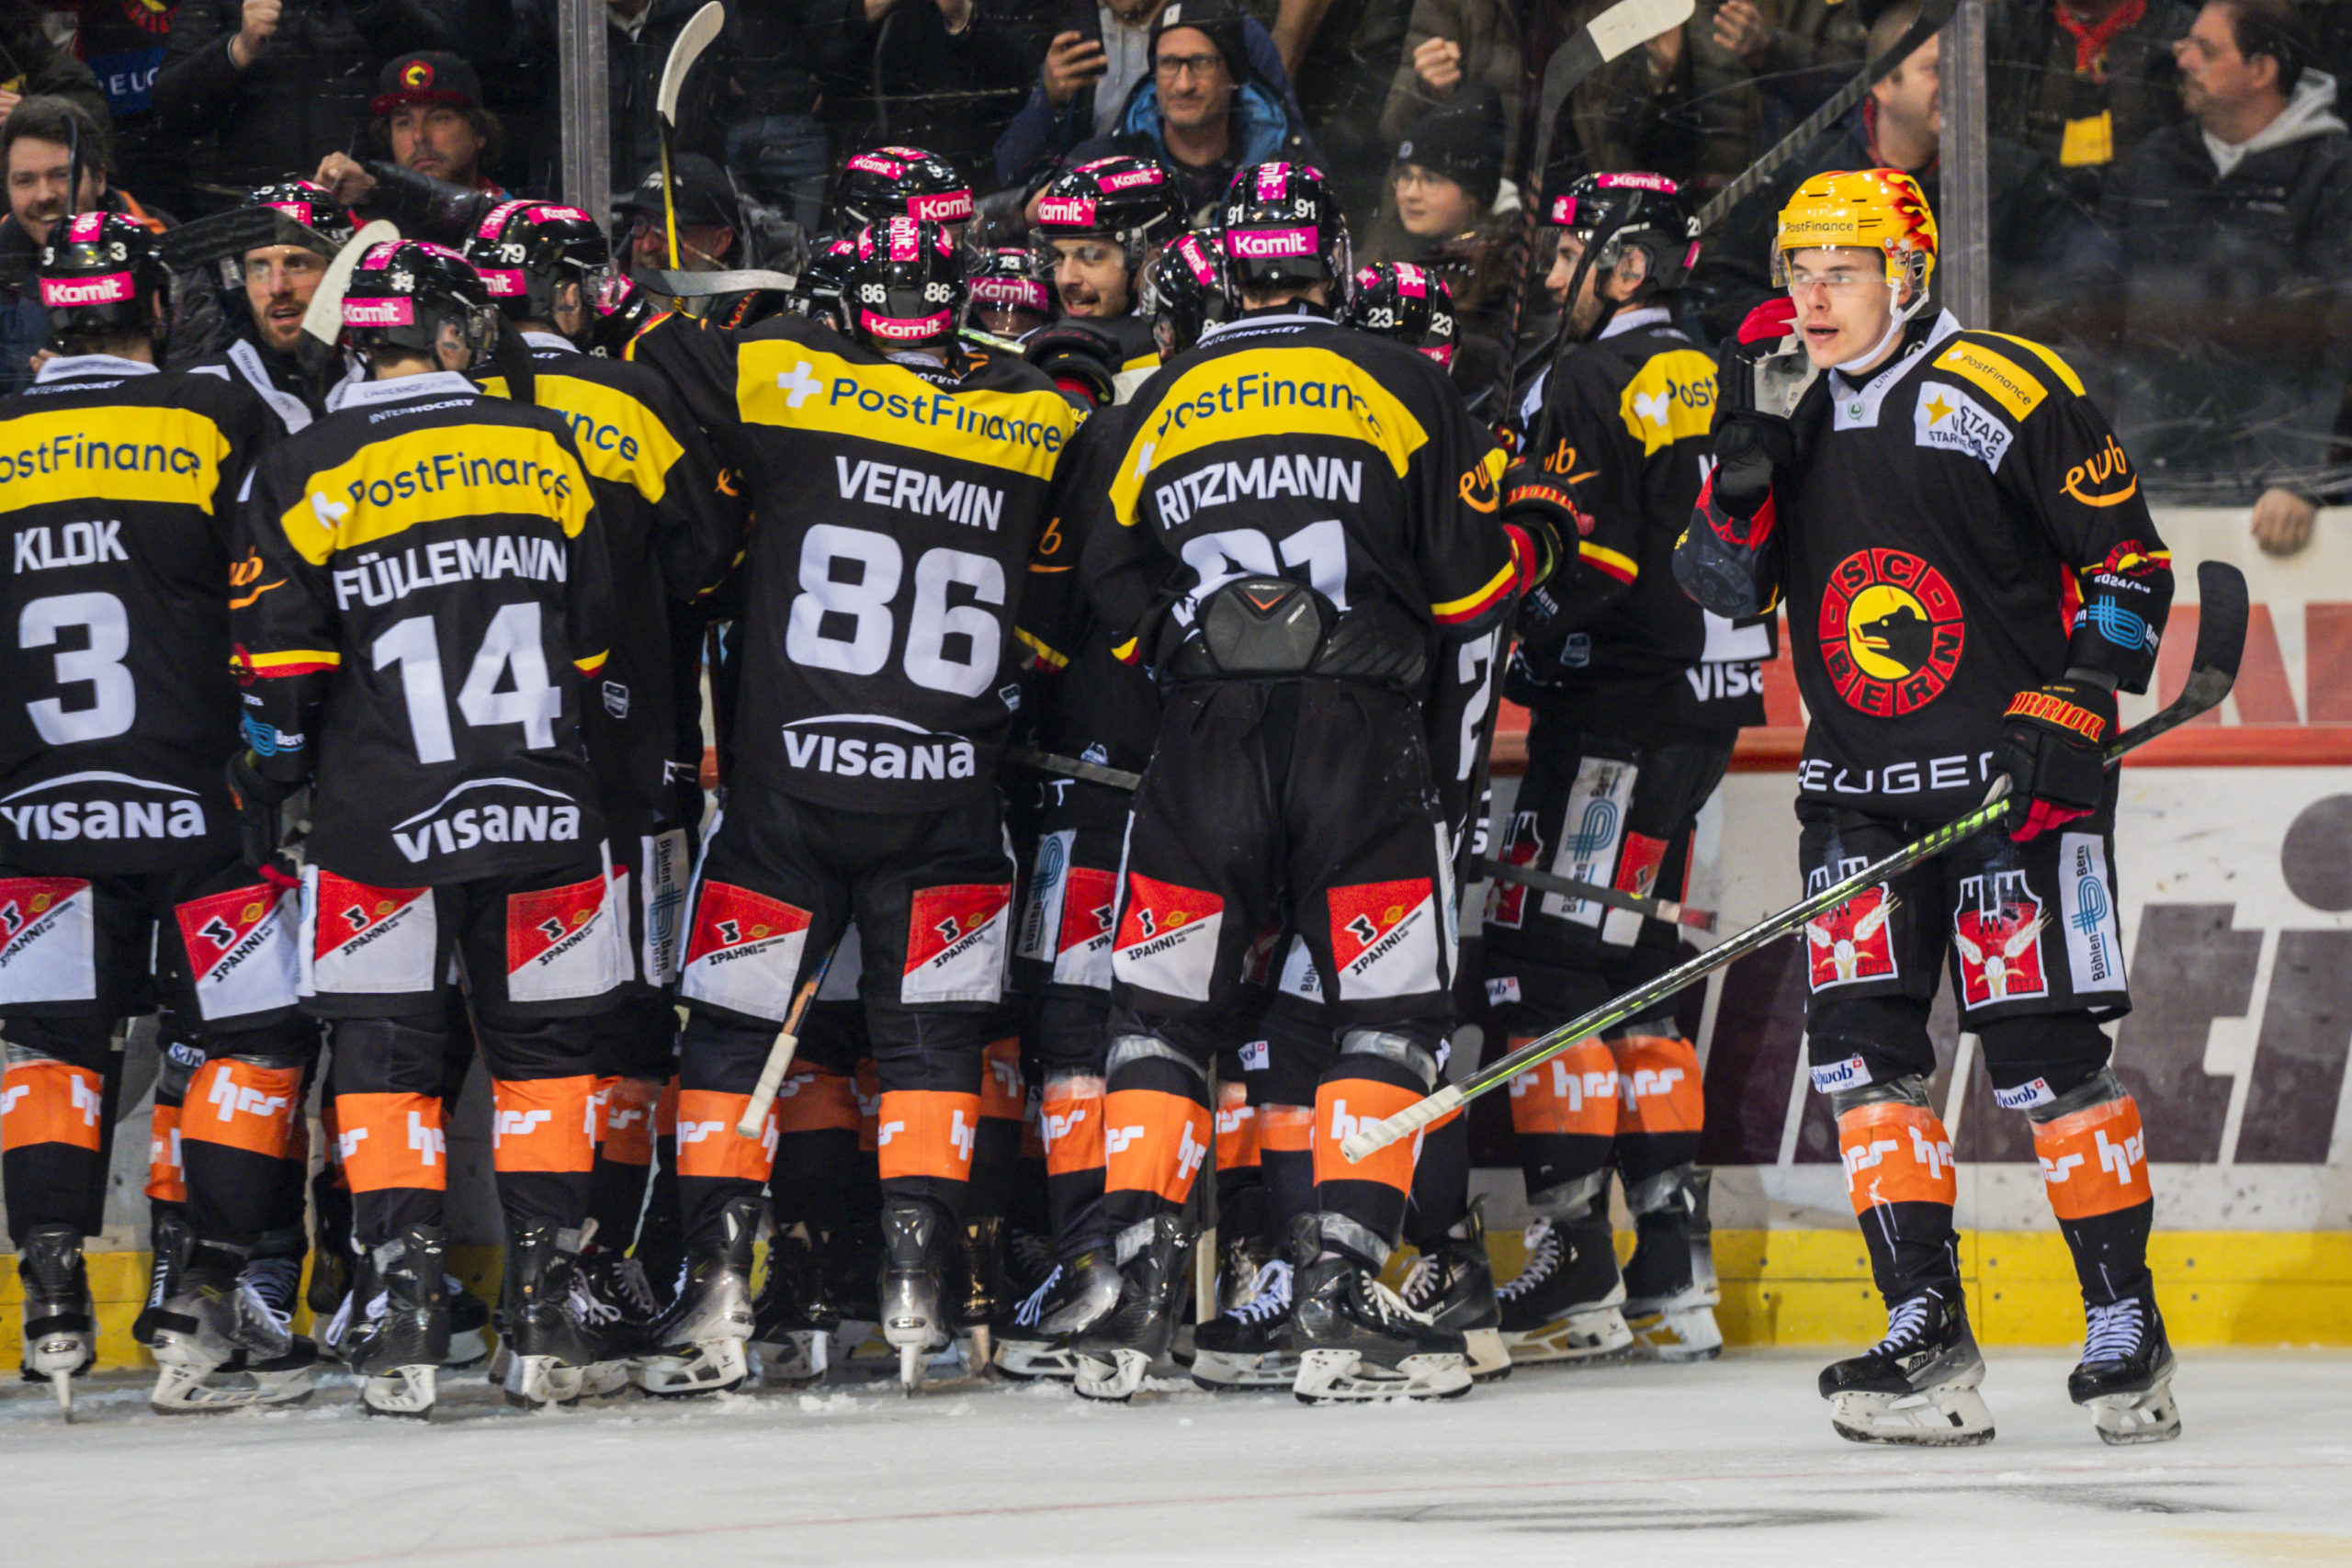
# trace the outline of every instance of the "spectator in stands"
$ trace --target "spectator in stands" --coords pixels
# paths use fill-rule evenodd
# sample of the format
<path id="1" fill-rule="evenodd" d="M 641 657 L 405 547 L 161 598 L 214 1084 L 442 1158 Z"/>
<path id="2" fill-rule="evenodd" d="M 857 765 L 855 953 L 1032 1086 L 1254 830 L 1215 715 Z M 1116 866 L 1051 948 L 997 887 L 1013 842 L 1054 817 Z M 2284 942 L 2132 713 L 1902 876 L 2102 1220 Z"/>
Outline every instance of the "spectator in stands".
<path id="1" fill-rule="evenodd" d="M 1016 22 L 976 0 L 865 0 L 854 9 L 850 89 L 828 96 L 828 110 L 854 144 L 904 143 L 922 146 L 962 168 L 985 167 L 998 137 L 1016 112 L 1032 78 L 1033 63 L 1046 49 L 1043 28 Z"/>
<path id="2" fill-rule="evenodd" d="M 1078 145 L 1063 160 L 1069 168 L 1120 152 L 1157 159 L 1175 175 L 1188 212 L 1200 223 L 1240 167 L 1275 160 L 1320 164 L 1320 155 L 1277 91 L 1255 79 L 1248 52 L 1246 18 L 1232 0 L 1170 0 L 1155 19 L 1151 34 L 1152 76 L 1136 86 L 1112 133 Z"/>
<path id="3" fill-rule="evenodd" d="M 38 7 L 28 0 L 6 0 L 0 6 L 0 118 L 5 118 L 23 97 L 37 96 L 68 97 L 81 104 L 102 128 L 109 121 L 108 100 L 91 67 L 76 57 L 72 48 L 53 42 L 43 25 L 47 7 Z"/>
<path id="4" fill-rule="evenodd" d="M 863 0 L 765 0 L 729 7 L 726 38 L 730 49 L 718 109 L 724 124 L 725 160 L 750 197 L 772 207 L 812 234 L 824 227 L 832 166 L 825 129 L 817 117 L 827 76 L 842 73 L 854 57 L 857 34 L 850 19 Z"/>
<path id="5" fill-rule="evenodd" d="M 1731 46 L 1747 41 L 1747 32 L 1726 30 L 1720 15 L 1683 24 L 1620 56 L 1588 80 L 1571 97 L 1568 111 L 1581 164 L 1588 169 L 1645 169 L 1665 174 L 1702 198 L 1743 171 L 1754 152 L 1764 102 L 1754 82 L 1758 68 Z M 1579 0 L 1571 21 L 1579 28 L 1606 6 L 1603 0 Z"/>
<path id="6" fill-rule="evenodd" d="M 1498 308 L 1515 219 L 1497 220 L 1493 209 L 1501 183 L 1504 122 L 1493 91 L 1483 86 L 1459 102 L 1424 117 L 1398 141 L 1389 164 L 1387 196 L 1357 255 L 1360 262 L 1413 262 L 1442 276 L 1453 299 L 1457 326 L 1452 374 L 1465 392 L 1491 386 L 1497 368 L 1501 325 Z"/>
<path id="7" fill-rule="evenodd" d="M 2059 164 L 2077 198 L 2095 205 L 2107 174 L 2153 133 L 2182 118 L 2173 51 L 2195 17 L 2195 7 L 2182 0 L 2020 0 L 1988 11 L 1988 96 L 1990 122 Z"/>
<path id="8" fill-rule="evenodd" d="M 744 265 L 741 241 L 745 231 L 737 197 L 724 171 L 707 156 L 688 152 L 673 159 L 674 204 L 679 243 L 679 270 L 690 272 L 728 270 Z M 669 299 L 658 275 L 670 267 L 661 164 L 656 160 L 616 209 L 624 263 L 640 288 Z"/>
<path id="9" fill-rule="evenodd" d="M 5 169 L 9 214 L 0 225 L 0 392 L 14 392 L 29 381 L 34 358 L 48 338 L 47 318 L 33 285 L 33 268 L 53 226 L 70 211 L 105 210 L 121 213 L 159 232 L 174 221 L 110 185 L 107 173 L 109 150 L 102 125 L 78 99 L 36 96 L 20 98 L 0 126 L 0 169 Z"/>
<path id="10" fill-rule="evenodd" d="M 1344 209 L 1361 224 L 1383 198 L 1383 170 L 1396 136 L 1384 131 L 1379 121 L 1408 32 L 1412 0 L 1275 0 L 1275 15 L 1268 26 L 1287 73 L 1297 86 L 1304 119 L 1323 152 L 1322 166 Z"/>
<path id="11" fill-rule="evenodd" d="M 483 170 L 500 155 L 504 135 L 497 117 L 481 106 L 481 85 L 473 67 L 453 53 L 421 51 L 398 57 L 384 67 L 371 107 L 368 142 L 391 157 L 361 163 L 340 152 L 326 155 L 312 178 L 363 219 L 388 218 L 409 234 L 451 244 L 460 243 L 470 230 L 470 221 L 506 194 Z"/>
<path id="12" fill-rule="evenodd" d="M 1114 133 L 1132 98 L 1152 84 L 1153 29 L 1164 0 L 1071 0 L 1045 54 L 1037 84 L 1025 105 L 994 144 L 997 176 L 1007 185 L 1038 185 L 1078 144 Z M 1277 98 L 1290 125 L 1306 123 L 1271 34 L 1254 17 L 1244 17 L 1240 22 L 1241 55 L 1250 81 Z"/>
<path id="13" fill-rule="evenodd" d="M 1787 5 L 1770 0 L 1721 0 L 1709 23 L 1714 40 L 1747 66 L 1767 103 L 1759 141 L 1770 141 L 1851 78 L 1862 62 L 1864 34 L 1881 7 L 1848 0 L 1794 0 Z"/>
<path id="14" fill-rule="evenodd" d="M 151 94 L 165 55 L 168 34 L 178 0 L 87 0 L 80 13 L 74 45 L 92 73 L 110 121 L 118 182 L 177 212 L 195 212 L 197 206 L 190 186 L 189 138 L 163 130 Z"/>
<path id="15" fill-rule="evenodd" d="M 2153 134 L 2114 174 L 2102 214 L 2132 262 L 2122 345 L 2124 373 L 2116 425 L 2152 488 L 2185 489 L 2211 499 L 2253 500 L 2252 532 L 2264 549 L 2285 555 L 2303 547 L 2318 505 L 2346 488 L 2334 432 L 2352 370 L 2352 139 L 2335 110 L 2335 81 L 2309 66 L 2311 42 L 2286 0 L 2211 0 L 2177 49 L 2188 119 Z"/>
<path id="16" fill-rule="evenodd" d="M 1516 8 L 1498 0 L 1415 0 L 1400 62 L 1379 122 L 1383 135 L 1399 141 L 1415 122 L 1434 109 L 1455 107 L 1481 90 L 1491 95 L 1502 110 L 1504 146 L 1516 149 L 1522 87 L 1520 19 Z"/>
<path id="17" fill-rule="evenodd" d="M 299 0 L 289 8 L 283 0 L 184 0 L 174 16 L 165 61 L 153 85 L 153 100 L 165 132 L 191 138 L 210 136 L 216 146 L 215 177 L 225 186 L 246 189 L 316 165 L 330 152 L 349 151 L 366 118 L 369 89 L 383 63 L 408 50 L 449 48 L 455 0 Z"/>

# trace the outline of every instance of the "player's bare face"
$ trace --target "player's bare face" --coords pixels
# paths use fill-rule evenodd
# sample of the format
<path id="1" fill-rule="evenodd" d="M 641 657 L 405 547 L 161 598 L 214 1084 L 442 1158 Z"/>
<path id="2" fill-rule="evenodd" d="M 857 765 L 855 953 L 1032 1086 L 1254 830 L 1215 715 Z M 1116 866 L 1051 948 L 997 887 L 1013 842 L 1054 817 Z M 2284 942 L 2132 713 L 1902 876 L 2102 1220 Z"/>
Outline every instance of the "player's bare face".
<path id="1" fill-rule="evenodd" d="M 1884 262 L 1880 252 L 1865 247 L 1826 247 L 1791 252 L 1788 260 L 1788 291 L 1797 306 L 1796 326 L 1812 365 L 1821 368 L 1848 364 L 1880 345 L 1892 324 L 1894 297 L 1887 287 Z"/>
<path id="2" fill-rule="evenodd" d="M 274 245 L 247 252 L 243 259 L 245 294 L 263 345 L 278 354 L 292 354 L 300 341 L 302 319 L 324 273 L 327 259 L 305 248 Z"/>
<path id="3" fill-rule="evenodd" d="M 1130 307 L 1128 276 L 1123 248 L 1108 240 L 1054 240 L 1054 283 L 1065 314 L 1080 317 L 1110 318 L 1126 314 Z"/>
<path id="4" fill-rule="evenodd" d="M 1587 248 L 1585 241 L 1571 231 L 1562 230 L 1556 243 L 1553 265 L 1544 284 L 1555 305 L 1568 310 L 1568 331 L 1577 336 L 1588 333 L 1600 318 L 1603 305 L 1599 294 L 1599 267 L 1586 269 L 1572 306 L 1567 303 L 1567 292 L 1577 275 Z"/>

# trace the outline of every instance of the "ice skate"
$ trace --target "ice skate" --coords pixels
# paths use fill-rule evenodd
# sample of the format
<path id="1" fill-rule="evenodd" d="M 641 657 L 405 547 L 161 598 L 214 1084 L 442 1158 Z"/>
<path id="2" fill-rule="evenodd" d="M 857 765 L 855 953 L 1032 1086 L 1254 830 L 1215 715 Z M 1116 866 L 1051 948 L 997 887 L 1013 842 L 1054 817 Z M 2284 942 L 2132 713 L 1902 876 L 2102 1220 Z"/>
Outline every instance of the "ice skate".
<path id="1" fill-rule="evenodd" d="M 492 1327 L 492 1314 L 488 1305 L 454 1275 L 444 1274 L 443 1290 L 449 1314 L 449 1348 L 442 1363 L 445 1370 L 467 1371 L 492 1361 L 495 1353 L 503 1348 Z M 497 1370 L 497 1376 L 503 1376 L 503 1363 Z"/>
<path id="2" fill-rule="evenodd" d="M 612 1251 L 577 1258 L 571 1273 L 570 1305 L 571 1314 L 589 1337 L 594 1358 L 582 1382 L 582 1397 L 597 1397 L 620 1392 L 630 1383 L 636 1363 L 648 1348 L 647 1334 L 660 1308 L 641 1264 L 632 1258 Z"/>
<path id="3" fill-rule="evenodd" d="M 1191 1374 L 1194 1384 L 1213 1392 L 1288 1387 L 1295 1383 L 1300 1363 L 1288 1344 L 1295 1272 L 1291 1260 L 1271 1257 L 1229 1292 L 1230 1301 L 1216 1318 L 1196 1327 Z"/>
<path id="4" fill-rule="evenodd" d="M 1833 1404 L 1833 1427 L 1852 1441 L 1938 1446 L 1978 1445 L 1991 1441 L 1996 1435 L 1991 1414 L 1978 1392 L 1985 1369 L 1967 1321 L 1963 1303 L 1930 1291 L 1893 1306 L 1885 1338 L 1862 1355 L 1832 1364 L 1820 1374 L 1819 1390 Z"/>
<path id="5" fill-rule="evenodd" d="M 1021 1379 L 1074 1380 L 1078 1373 L 1077 1340 L 1118 1305 L 1121 1280 L 1107 1247 L 1085 1249 L 1067 1264 L 1057 1264 L 1047 1277 L 1014 1310 L 1012 1324 L 996 1339 L 995 1365 L 1009 1376 Z"/>
<path id="6" fill-rule="evenodd" d="M 1296 1271 L 1291 1333 L 1299 1363 L 1293 1393 L 1302 1404 L 1456 1398 L 1472 1386 L 1464 1337 L 1411 1311 L 1363 1264 L 1346 1256 L 1332 1256 L 1305 1265 Z"/>
<path id="7" fill-rule="evenodd" d="M 317 1348 L 310 1339 L 291 1334 L 290 1325 L 300 1266 L 300 1258 L 254 1258 L 238 1269 L 234 1258 L 215 1249 L 198 1247 L 184 1272 L 181 1287 L 155 1310 L 151 1350 L 160 1368 L 150 1404 L 163 1414 L 180 1414 L 301 1404 L 314 1392 Z"/>
<path id="8" fill-rule="evenodd" d="M 1005 1223 L 1001 1216 L 966 1222 L 959 1248 L 957 1275 L 962 1290 L 953 1315 L 967 1365 L 975 1373 L 985 1375 L 992 1369 L 994 1336 L 1005 1304 Z"/>
<path id="9" fill-rule="evenodd" d="M 1519 1275 L 1498 1287 L 1500 1338 L 1513 1363 L 1587 1361 L 1616 1357 L 1632 1345 L 1633 1334 L 1621 1309 L 1627 1294 L 1615 1260 L 1610 1228 L 1605 1220 L 1567 1223 L 1538 1216 L 1526 1230 L 1527 1262 Z"/>
<path id="10" fill-rule="evenodd" d="M 1717 1359 L 1724 1341 L 1713 1313 L 1721 1299 L 1712 1253 L 1712 1230 L 1707 1206 L 1712 1172 L 1685 1167 L 1659 1174 L 1627 1194 L 1637 1222 L 1637 1245 L 1624 1269 L 1625 1301 L 1622 1311 L 1632 1332 L 1645 1352 L 1660 1361 L 1677 1362 Z"/>
<path id="11" fill-rule="evenodd" d="M 591 1365 L 602 1359 L 599 1334 L 585 1328 L 574 1314 L 578 1231 L 563 1232 L 552 1221 L 539 1220 L 511 1228 L 502 1292 L 509 1357 L 500 1382 L 509 1404 L 528 1408 L 571 1404 L 582 1396 Z M 617 1382 L 599 1390 L 610 1393 Z"/>
<path id="12" fill-rule="evenodd" d="M 1182 1249 L 1183 1225 L 1179 1215 L 1162 1214 L 1127 1226 L 1114 1237 L 1114 1252 L 1120 1280 L 1120 1296 L 1114 1307 L 1078 1336 L 1075 1346 L 1077 1393 L 1090 1399 L 1118 1402 L 1128 1401 L 1140 1387 L 1152 1366 L 1167 1357 L 1174 1325 L 1177 1257 Z"/>
<path id="13" fill-rule="evenodd" d="M 865 1220 L 839 1227 L 813 1238 L 816 1261 L 813 1292 L 806 1305 L 806 1314 L 825 1337 L 828 1366 L 845 1365 L 859 1346 L 867 1341 L 879 1319 L 878 1282 L 883 1263 L 878 1220 Z"/>
<path id="14" fill-rule="evenodd" d="M 159 1203 L 155 1205 L 151 1228 L 151 1273 L 145 1303 L 134 1322 L 131 1337 L 143 1348 L 153 1344 L 154 1317 L 165 1301 L 180 1293 L 182 1278 L 195 1238 L 182 1205 Z"/>
<path id="15" fill-rule="evenodd" d="M 362 1404 L 368 1413 L 426 1420 L 432 1413 L 437 1392 L 437 1372 L 450 1352 L 450 1314 L 443 1263 L 447 1247 L 446 1231 L 439 1225 L 412 1225 L 363 1253 L 359 1278 L 348 1301 L 349 1321 L 340 1341 L 344 1363 L 362 1380 Z"/>
<path id="16" fill-rule="evenodd" d="M 734 1391 L 749 1374 L 747 1348 L 754 1327 L 750 1279 L 762 1204 L 755 1196 L 729 1200 L 711 1226 L 689 1244 L 683 1281 L 673 1303 L 651 1325 L 647 1337 L 653 1349 L 639 1363 L 638 1382 L 646 1393 L 662 1397 L 682 1397 Z"/>
<path id="17" fill-rule="evenodd" d="M 2090 1408 L 2099 1438 L 2111 1446 L 2166 1441 L 2180 1436 L 2181 1421 L 2170 1384 L 2177 1365 L 2161 1314 L 2150 1294 L 2103 1306 L 2088 1306 L 2086 1340 L 2083 1359 L 2068 1378 L 2068 1393 L 2075 1404 Z"/>
<path id="18" fill-rule="evenodd" d="M 1468 1368 L 1474 1382 L 1498 1381 L 1510 1375 L 1511 1359 L 1501 1337 L 1499 1302 L 1486 1246 L 1482 1199 L 1473 1203 L 1465 1215 L 1439 1246 L 1417 1258 L 1398 1294 L 1408 1308 L 1464 1337 Z"/>
<path id="19" fill-rule="evenodd" d="M 95 1362 L 96 1322 L 78 1229 L 71 1224 L 58 1223 L 33 1226 L 27 1235 L 17 1262 L 22 1292 L 23 1377 L 29 1382 L 47 1382 L 68 1423 L 74 1418 L 73 1380 L 88 1372 Z"/>
<path id="20" fill-rule="evenodd" d="M 927 1359 L 948 1342 L 948 1326 L 944 1307 L 945 1276 L 952 1253 L 951 1222 L 938 1205 L 923 1199 L 887 1199 L 882 1216 L 883 1258 L 879 1291 L 879 1320 L 885 1341 L 898 1352 L 900 1387 L 910 1394 L 921 1386 Z"/>
<path id="21" fill-rule="evenodd" d="M 753 1303 L 753 1327 L 750 1342 L 759 1358 L 762 1382 L 793 1386 L 812 1382 L 822 1376 L 828 1363 L 825 1332 L 838 1320 L 819 1321 L 810 1312 L 818 1271 L 817 1260 L 806 1237 L 797 1230 L 773 1234 L 768 1246 L 764 1278 Z"/>

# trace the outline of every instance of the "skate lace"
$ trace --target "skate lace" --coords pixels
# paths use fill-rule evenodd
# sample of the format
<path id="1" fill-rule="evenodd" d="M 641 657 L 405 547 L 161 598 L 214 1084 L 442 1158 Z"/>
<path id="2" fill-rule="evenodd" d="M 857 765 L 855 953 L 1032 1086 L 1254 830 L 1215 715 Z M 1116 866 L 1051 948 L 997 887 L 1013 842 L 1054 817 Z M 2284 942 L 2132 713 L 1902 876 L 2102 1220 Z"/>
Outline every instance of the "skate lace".
<path id="1" fill-rule="evenodd" d="M 584 1269 L 573 1271 L 567 1303 L 574 1320 L 585 1325 L 599 1326 L 619 1321 L 625 1314 L 622 1308 L 605 1300 L 599 1295 Z"/>
<path id="2" fill-rule="evenodd" d="M 357 1292 L 346 1292 L 323 1332 L 323 1340 L 330 1345 L 340 1344 L 350 1331 Z M 378 1321 L 385 1316 L 389 1309 L 389 1293 L 379 1292 L 368 1302 L 364 1316 L 370 1322 Z"/>
<path id="3" fill-rule="evenodd" d="M 1550 1220 L 1539 1217 L 1532 1221 L 1523 1235 L 1528 1255 L 1525 1267 L 1514 1279 L 1500 1285 L 1497 1292 L 1499 1301 L 1510 1302 L 1536 1289 L 1559 1269 L 1562 1259 L 1562 1244 L 1557 1231 Z M 1408 1294 L 1413 1287 L 1408 1280 Z"/>
<path id="4" fill-rule="evenodd" d="M 1444 1281 L 1444 1270 L 1434 1254 L 1422 1254 L 1416 1258 L 1399 1292 L 1402 1300 L 1418 1310 L 1422 1302 L 1433 1299 L 1442 1292 Z"/>
<path id="5" fill-rule="evenodd" d="M 1062 1267 L 1057 1263 L 1042 1283 L 1021 1303 L 1014 1314 L 1015 1325 L 1034 1328 L 1042 1321 L 1049 1298 L 1062 1278 Z"/>
<path id="6" fill-rule="evenodd" d="M 1888 1330 L 1875 1349 L 1894 1355 L 1904 1355 L 1918 1348 L 1928 1330 L 1936 1301 L 1931 1295 L 1921 1295 L 1904 1301 L 1891 1309 Z"/>
<path id="7" fill-rule="evenodd" d="M 1273 1259 L 1261 1266 L 1250 1281 L 1249 1296 L 1227 1314 L 1238 1322 L 1254 1325 L 1281 1319 L 1291 1308 L 1293 1278 L 1291 1264 L 1282 1259 Z"/>
<path id="8" fill-rule="evenodd" d="M 1359 1277 L 1362 1299 L 1371 1313 L 1387 1323 L 1406 1320 L 1427 1325 L 1434 1325 L 1430 1315 L 1411 1307 L 1395 1292 L 1368 1273 Z"/>
<path id="9" fill-rule="evenodd" d="M 240 1291 L 252 1297 L 264 1312 L 281 1327 L 291 1327 L 293 1300 L 299 1288 L 301 1262 L 300 1258 L 277 1258 L 249 1260 L 240 1274 Z"/>
<path id="10" fill-rule="evenodd" d="M 614 1292 L 625 1303 L 643 1316 L 652 1316 L 660 1310 L 642 1262 L 635 1258 L 622 1258 L 611 1271 L 610 1282 Z"/>
<path id="11" fill-rule="evenodd" d="M 2125 1359 L 2137 1352 L 2141 1344 L 2143 1330 L 2141 1304 L 2137 1300 L 2128 1300 L 2103 1306 L 2087 1306 L 2087 1333 L 2083 1359 L 2087 1362 Z"/>

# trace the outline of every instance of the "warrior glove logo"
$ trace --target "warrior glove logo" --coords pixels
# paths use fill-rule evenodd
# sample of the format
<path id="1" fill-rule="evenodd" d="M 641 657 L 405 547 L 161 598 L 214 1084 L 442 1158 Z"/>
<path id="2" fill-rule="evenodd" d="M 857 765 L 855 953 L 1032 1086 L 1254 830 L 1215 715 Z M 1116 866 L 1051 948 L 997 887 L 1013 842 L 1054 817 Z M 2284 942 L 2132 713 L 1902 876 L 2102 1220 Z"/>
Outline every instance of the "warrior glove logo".
<path id="1" fill-rule="evenodd" d="M 1819 647 L 1831 682 L 1851 707 L 1876 716 L 1900 716 L 1926 706 L 1942 694 L 1956 673 L 1967 635 L 1959 598 L 1942 574 L 1919 557 L 1899 550 L 1880 548 L 1854 552 L 1832 571 L 1825 591 L 1818 628 Z"/>

